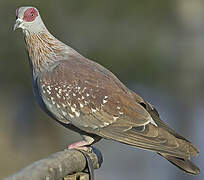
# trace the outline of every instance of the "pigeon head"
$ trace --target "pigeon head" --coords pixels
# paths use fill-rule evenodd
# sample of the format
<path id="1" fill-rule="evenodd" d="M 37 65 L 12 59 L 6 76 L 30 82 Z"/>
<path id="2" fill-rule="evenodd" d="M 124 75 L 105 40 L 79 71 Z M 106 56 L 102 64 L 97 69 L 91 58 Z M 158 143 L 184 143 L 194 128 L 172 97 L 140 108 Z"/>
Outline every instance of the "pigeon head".
<path id="1" fill-rule="evenodd" d="M 13 28 L 13 30 L 15 30 L 19 28 L 21 28 L 26 35 L 35 33 L 39 33 L 40 32 L 44 29 L 45 29 L 45 26 L 42 20 L 41 19 L 39 12 L 35 7 L 21 7 L 16 9 L 16 22 Z"/>

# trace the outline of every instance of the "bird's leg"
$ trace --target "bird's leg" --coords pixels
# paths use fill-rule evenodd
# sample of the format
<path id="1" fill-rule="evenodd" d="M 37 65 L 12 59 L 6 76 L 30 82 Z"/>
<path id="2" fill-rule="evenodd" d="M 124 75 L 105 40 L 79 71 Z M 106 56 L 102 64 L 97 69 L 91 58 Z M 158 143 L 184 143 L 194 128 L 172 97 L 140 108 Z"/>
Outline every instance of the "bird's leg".
<path id="1" fill-rule="evenodd" d="M 89 175 L 89 179 L 92 180 L 96 179 L 94 177 L 94 172 L 93 163 L 88 154 L 85 153 L 88 152 L 92 152 L 92 149 L 90 145 L 93 143 L 94 143 L 95 139 L 91 137 L 86 135 L 82 135 L 83 139 L 83 141 L 80 141 L 72 144 L 68 146 L 68 149 L 75 149 L 80 151 L 84 156 L 86 158 Z"/>
<path id="2" fill-rule="evenodd" d="M 89 152 L 91 151 L 91 147 L 87 147 L 89 144 L 90 146 L 90 143 L 86 141 L 82 140 L 84 141 L 80 141 L 72 144 L 68 146 L 68 149 L 73 149 L 80 150 L 84 151 Z"/>
<path id="3" fill-rule="evenodd" d="M 72 144 L 68 146 L 68 149 L 74 149 L 87 152 L 91 152 L 92 150 L 91 146 L 90 145 L 95 141 L 94 138 L 93 138 L 89 136 L 83 135 L 82 138 L 83 136 L 83 140 Z"/>

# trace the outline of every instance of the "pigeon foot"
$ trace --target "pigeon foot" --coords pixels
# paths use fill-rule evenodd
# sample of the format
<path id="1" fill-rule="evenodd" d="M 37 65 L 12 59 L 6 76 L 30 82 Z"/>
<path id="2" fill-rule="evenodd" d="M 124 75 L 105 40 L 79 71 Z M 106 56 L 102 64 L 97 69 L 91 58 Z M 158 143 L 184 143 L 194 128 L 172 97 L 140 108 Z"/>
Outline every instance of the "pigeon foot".
<path id="1" fill-rule="evenodd" d="M 92 152 L 92 149 L 89 142 L 85 141 L 80 141 L 75 143 L 74 143 L 68 146 L 68 149 L 75 149 L 80 151 L 91 152 Z"/>

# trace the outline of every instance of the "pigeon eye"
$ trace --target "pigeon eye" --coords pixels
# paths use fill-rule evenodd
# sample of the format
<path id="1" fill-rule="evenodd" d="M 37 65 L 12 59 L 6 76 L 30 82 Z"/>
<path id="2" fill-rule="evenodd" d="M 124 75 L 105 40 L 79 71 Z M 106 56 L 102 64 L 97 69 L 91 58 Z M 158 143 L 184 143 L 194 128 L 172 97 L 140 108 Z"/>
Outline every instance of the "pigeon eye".
<path id="1" fill-rule="evenodd" d="M 36 9 L 32 8 L 28 8 L 24 13 L 24 17 L 23 20 L 25 20 L 27 22 L 31 22 L 35 20 L 35 19 L 38 15 L 38 13 Z"/>

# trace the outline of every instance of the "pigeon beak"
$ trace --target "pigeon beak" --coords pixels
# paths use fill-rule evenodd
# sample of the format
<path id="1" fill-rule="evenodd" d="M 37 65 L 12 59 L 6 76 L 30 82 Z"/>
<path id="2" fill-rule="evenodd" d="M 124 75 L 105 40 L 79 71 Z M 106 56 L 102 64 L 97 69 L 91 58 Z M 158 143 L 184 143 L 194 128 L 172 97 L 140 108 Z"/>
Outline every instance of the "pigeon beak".
<path id="1" fill-rule="evenodd" d="M 20 26 L 23 21 L 23 20 L 18 18 L 16 21 L 15 25 L 13 27 L 13 31 L 14 31 L 19 28 L 20 28 Z"/>

